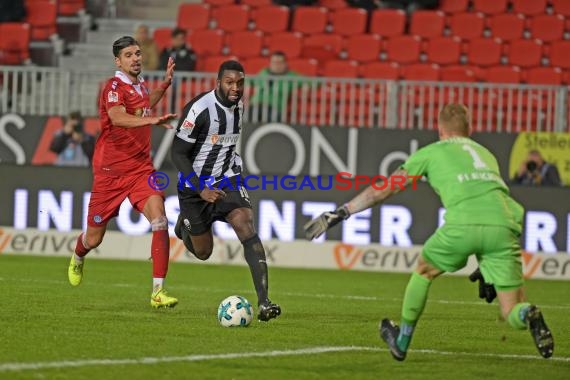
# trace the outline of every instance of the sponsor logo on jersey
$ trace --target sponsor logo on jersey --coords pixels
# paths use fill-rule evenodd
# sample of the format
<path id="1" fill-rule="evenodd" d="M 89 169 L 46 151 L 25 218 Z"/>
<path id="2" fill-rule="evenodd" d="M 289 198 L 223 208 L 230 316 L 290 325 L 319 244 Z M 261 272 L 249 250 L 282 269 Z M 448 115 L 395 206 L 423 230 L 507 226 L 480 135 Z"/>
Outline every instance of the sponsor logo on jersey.
<path id="1" fill-rule="evenodd" d="M 118 93 L 114 91 L 109 91 L 108 94 L 107 99 L 109 103 L 115 103 L 119 101 Z"/>
<path id="2" fill-rule="evenodd" d="M 210 137 L 212 145 L 217 145 L 228 146 L 237 144 L 240 135 L 238 134 L 231 134 L 221 135 L 215 134 Z"/>
<path id="3" fill-rule="evenodd" d="M 185 119 L 183 122 L 181 127 L 187 129 L 192 129 L 194 126 L 194 124 L 188 120 Z"/>

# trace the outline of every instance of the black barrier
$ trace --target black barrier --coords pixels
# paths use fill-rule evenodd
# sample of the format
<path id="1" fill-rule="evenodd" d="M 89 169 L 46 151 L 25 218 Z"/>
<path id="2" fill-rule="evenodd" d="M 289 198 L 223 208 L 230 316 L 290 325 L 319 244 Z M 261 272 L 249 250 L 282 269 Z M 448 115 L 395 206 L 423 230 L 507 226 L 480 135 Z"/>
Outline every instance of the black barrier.
<path id="1" fill-rule="evenodd" d="M 54 228 L 62 230 L 82 228 L 86 211 L 86 193 L 90 191 L 92 178 L 90 169 L 0 165 L 0 225 L 21 228 Z M 392 198 L 389 203 L 352 217 L 347 223 L 330 231 L 326 238 L 361 244 L 377 242 L 404 246 L 412 244 L 423 244 L 439 224 L 441 203 L 433 191 L 425 184 L 419 184 L 417 190 L 408 189 Z M 354 189 L 349 191 L 329 190 L 276 190 L 267 189 L 249 192 L 255 212 L 256 225 L 263 239 L 274 238 L 282 240 L 302 239 L 303 235 L 302 227 L 311 217 L 345 202 L 357 193 Z M 530 251 L 569 251 L 570 188 L 540 188 L 512 187 L 513 196 L 526 208 L 525 228 L 522 238 L 523 245 Z M 109 228 L 135 234 L 146 233 L 149 227 L 145 219 L 126 207 L 119 218 L 110 223 Z M 172 181 L 165 190 L 167 195 L 166 209 L 171 224 L 175 222 L 178 210 L 175 171 L 165 171 Z"/>

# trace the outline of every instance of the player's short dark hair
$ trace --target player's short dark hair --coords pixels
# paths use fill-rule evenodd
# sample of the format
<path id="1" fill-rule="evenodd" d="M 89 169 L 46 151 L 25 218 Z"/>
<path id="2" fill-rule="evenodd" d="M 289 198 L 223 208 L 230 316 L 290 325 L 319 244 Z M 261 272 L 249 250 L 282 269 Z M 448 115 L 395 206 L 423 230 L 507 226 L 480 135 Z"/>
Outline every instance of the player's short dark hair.
<path id="1" fill-rule="evenodd" d="M 129 36 L 123 36 L 115 41 L 113 44 L 113 53 L 115 57 L 119 57 L 121 50 L 127 47 L 135 45 L 139 46 L 139 44 L 133 37 Z"/>
<path id="2" fill-rule="evenodd" d="M 233 60 L 230 60 L 223 62 L 220 66 L 218 73 L 217 79 L 220 80 L 226 70 L 235 71 L 241 72 L 245 74 L 245 72 L 243 66 L 237 61 Z"/>
<path id="3" fill-rule="evenodd" d="M 186 30 L 179 28 L 175 28 L 172 30 L 171 37 L 173 38 L 178 36 L 179 35 L 184 35 L 184 37 L 187 33 Z"/>

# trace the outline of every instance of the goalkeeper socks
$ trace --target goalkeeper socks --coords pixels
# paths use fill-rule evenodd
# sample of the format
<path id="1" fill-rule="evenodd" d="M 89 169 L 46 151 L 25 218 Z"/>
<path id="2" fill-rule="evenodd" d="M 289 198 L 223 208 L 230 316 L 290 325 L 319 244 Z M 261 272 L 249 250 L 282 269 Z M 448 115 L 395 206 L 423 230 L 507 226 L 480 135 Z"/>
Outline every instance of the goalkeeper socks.
<path id="1" fill-rule="evenodd" d="M 410 344 L 415 326 L 416 325 L 403 321 L 401 321 L 400 329 L 400 333 L 397 339 L 396 343 L 398 347 L 401 351 L 406 352 Z"/>
<path id="2" fill-rule="evenodd" d="M 509 314 L 507 318 L 508 323 L 514 328 L 519 330 L 526 329 L 527 325 L 526 321 L 526 317 L 530 304 L 528 303 L 517 303 L 513 308 Z"/>
<path id="3" fill-rule="evenodd" d="M 257 295 L 258 299 L 258 305 L 264 304 L 268 302 L 268 272 L 264 248 L 257 234 L 246 240 L 242 241 L 245 259 L 250 269 Z"/>
<path id="4" fill-rule="evenodd" d="M 409 346 L 414 329 L 414 327 L 421 316 L 424 309 L 431 283 L 431 280 L 427 279 L 416 272 L 413 272 L 406 289 L 403 302 L 400 332 L 397 342 L 398 346 L 402 351 L 406 351 Z"/>
<path id="5" fill-rule="evenodd" d="M 75 259 L 78 261 L 82 261 L 85 255 L 89 252 L 91 248 L 87 245 L 85 234 L 81 233 L 77 239 L 75 250 Z"/>

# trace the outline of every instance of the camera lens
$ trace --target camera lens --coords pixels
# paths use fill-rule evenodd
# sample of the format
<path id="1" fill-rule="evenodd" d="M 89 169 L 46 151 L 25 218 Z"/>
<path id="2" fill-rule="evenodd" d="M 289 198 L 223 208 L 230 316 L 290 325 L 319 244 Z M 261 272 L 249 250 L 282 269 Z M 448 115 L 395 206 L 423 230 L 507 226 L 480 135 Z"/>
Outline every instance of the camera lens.
<path id="1" fill-rule="evenodd" d="M 536 170 L 537 168 L 537 163 L 533 161 L 529 161 L 531 162 L 528 162 L 526 168 L 527 166 L 527 170 L 531 172 Z"/>

